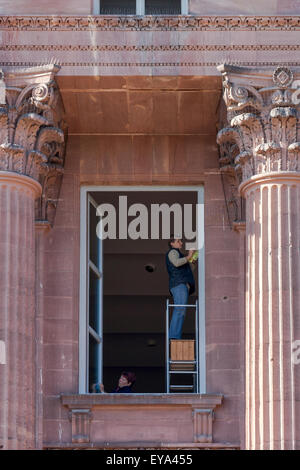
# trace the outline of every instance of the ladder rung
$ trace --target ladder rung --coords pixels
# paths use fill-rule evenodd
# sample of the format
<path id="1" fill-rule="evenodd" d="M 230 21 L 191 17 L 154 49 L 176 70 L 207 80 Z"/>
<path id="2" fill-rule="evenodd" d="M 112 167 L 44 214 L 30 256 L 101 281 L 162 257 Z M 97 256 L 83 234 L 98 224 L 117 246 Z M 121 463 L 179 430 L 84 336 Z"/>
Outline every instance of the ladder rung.
<path id="1" fill-rule="evenodd" d="M 170 385 L 170 388 L 173 389 L 194 389 L 194 386 L 192 385 Z"/>
<path id="2" fill-rule="evenodd" d="M 167 306 L 172 307 L 191 307 L 196 308 L 197 306 L 193 304 L 170 304 Z"/>
<path id="3" fill-rule="evenodd" d="M 192 371 L 180 370 L 169 370 L 169 373 L 172 374 L 178 373 L 185 374 L 197 374 L 197 371 L 191 370 Z"/>
<path id="4" fill-rule="evenodd" d="M 194 360 L 170 360 L 169 363 L 172 364 L 196 364 L 196 361 Z"/>

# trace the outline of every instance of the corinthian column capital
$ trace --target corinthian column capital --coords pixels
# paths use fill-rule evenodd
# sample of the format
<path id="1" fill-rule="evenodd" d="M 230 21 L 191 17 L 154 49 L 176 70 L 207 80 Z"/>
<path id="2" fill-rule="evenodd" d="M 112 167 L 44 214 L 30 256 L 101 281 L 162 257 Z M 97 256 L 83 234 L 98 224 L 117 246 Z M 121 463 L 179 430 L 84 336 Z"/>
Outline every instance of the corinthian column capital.
<path id="1" fill-rule="evenodd" d="M 42 194 L 36 204 L 36 220 L 46 220 L 53 225 L 56 205 L 58 200 L 64 164 L 64 160 L 66 133 L 66 125 L 64 119 L 64 111 L 61 97 L 54 77 L 60 68 L 53 64 L 34 67 L 10 69 L 5 67 L 0 72 L 0 171 L 13 172 L 27 176 L 40 183 L 42 187 Z"/>
<path id="2" fill-rule="evenodd" d="M 239 183 L 244 183 L 257 176 L 267 175 L 271 176 L 283 172 L 300 173 L 300 168 L 299 156 L 300 152 L 300 128 L 299 124 L 300 94 L 296 89 L 298 80 L 298 88 L 300 84 L 300 71 L 293 71 L 283 65 L 274 70 L 266 69 L 254 69 L 225 65 L 217 67 L 223 76 L 223 96 L 227 111 L 227 123 L 219 132 L 217 138 L 221 152 L 220 163 L 223 169 L 235 170 Z"/>

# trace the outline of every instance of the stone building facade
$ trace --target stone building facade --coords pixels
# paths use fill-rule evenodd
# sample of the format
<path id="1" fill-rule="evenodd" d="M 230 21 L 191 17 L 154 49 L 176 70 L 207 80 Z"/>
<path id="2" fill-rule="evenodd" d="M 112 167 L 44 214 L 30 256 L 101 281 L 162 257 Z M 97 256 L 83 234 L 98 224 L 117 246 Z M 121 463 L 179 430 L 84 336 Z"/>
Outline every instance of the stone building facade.
<path id="1" fill-rule="evenodd" d="M 147 3 L 137 0 L 135 15 L 101 15 L 104 2 L 75 0 L 64 2 L 19 1 L 17 12 L 10 2 L 0 1 L 0 99 L 0 250 L 1 254 L 0 341 L 0 446 L 5 449 L 82 448 L 182 448 L 300 449 L 300 378 L 299 351 L 300 334 L 299 259 L 300 149 L 299 100 L 300 71 L 299 54 L 300 7 L 298 2 L 252 2 L 251 7 L 241 7 L 240 2 L 179 1 L 180 14 L 146 14 Z M 152 191 L 203 191 L 203 271 L 199 270 L 199 300 L 202 311 L 200 342 L 202 352 L 200 393 L 165 393 L 145 390 L 128 395 L 92 394 L 86 380 L 87 339 L 91 325 L 86 324 L 88 287 L 84 273 L 87 248 L 87 195 L 96 197 L 97 191 L 125 192 L 134 189 L 153 195 Z M 157 286 L 157 296 L 169 295 L 165 287 Z"/>

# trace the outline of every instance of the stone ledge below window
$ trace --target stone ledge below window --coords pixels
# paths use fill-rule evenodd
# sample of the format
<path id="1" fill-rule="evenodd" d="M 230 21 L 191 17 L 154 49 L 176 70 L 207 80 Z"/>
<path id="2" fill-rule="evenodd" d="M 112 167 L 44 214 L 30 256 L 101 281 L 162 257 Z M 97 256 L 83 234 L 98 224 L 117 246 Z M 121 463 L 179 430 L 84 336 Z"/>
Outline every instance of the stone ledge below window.
<path id="1" fill-rule="evenodd" d="M 238 448 L 238 444 L 213 443 L 213 421 L 215 408 L 221 405 L 223 400 L 223 394 L 186 394 L 182 393 L 174 394 L 106 394 L 61 395 L 61 404 L 69 409 L 70 424 L 72 429 L 72 444 L 51 444 L 51 448 L 59 447 L 78 448 L 170 448 Z"/>

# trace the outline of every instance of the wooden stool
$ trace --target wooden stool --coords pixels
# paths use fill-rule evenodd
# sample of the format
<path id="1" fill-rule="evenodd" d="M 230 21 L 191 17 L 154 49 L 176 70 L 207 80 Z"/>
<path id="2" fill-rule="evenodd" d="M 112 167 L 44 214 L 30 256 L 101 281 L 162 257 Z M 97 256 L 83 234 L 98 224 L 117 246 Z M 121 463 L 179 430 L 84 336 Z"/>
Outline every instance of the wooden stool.
<path id="1" fill-rule="evenodd" d="M 170 339 L 170 361 L 195 361 L 195 340 L 181 340 Z M 182 362 L 184 363 L 170 364 L 170 370 L 194 370 L 196 364 L 190 363 L 190 364 Z"/>

